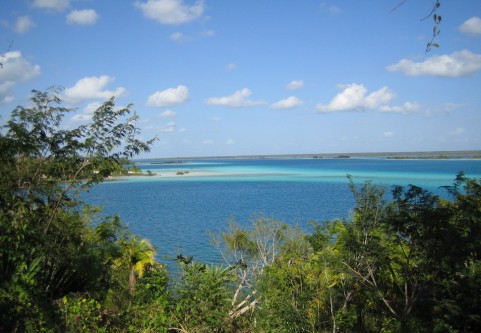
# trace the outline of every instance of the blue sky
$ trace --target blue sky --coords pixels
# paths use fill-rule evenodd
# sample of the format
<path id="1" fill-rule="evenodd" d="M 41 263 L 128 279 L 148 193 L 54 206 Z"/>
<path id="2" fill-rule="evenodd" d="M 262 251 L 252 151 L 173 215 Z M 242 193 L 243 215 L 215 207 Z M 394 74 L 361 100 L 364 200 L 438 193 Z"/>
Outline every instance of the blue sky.
<path id="1" fill-rule="evenodd" d="M 116 95 L 116 105 L 123 106 L 132 103 L 140 118 L 138 124 L 145 139 L 155 136 L 159 138 L 148 157 L 214 156 L 268 154 L 309 154 L 355 152 L 456 150 L 481 149 L 481 3 L 477 0 L 441 0 L 441 33 L 435 41 L 441 45 L 425 54 L 426 43 L 432 38 L 433 19 L 420 20 L 431 12 L 432 0 L 411 0 L 392 11 L 402 0 L 345 1 L 299 0 L 268 1 L 264 0 L 116 0 L 2 0 L 0 16 L 0 51 L 3 67 L 0 71 L 0 113 L 4 122 L 16 105 L 27 105 L 31 89 L 43 90 L 53 85 L 62 85 L 65 104 L 78 110 L 65 118 L 65 126 L 72 127 L 88 120 L 98 104 Z"/>

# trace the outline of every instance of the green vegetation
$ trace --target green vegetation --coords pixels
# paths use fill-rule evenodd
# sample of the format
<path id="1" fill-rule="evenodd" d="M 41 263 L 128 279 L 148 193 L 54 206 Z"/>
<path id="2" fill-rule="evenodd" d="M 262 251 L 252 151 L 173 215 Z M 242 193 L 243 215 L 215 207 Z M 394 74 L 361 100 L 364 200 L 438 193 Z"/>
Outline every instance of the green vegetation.
<path id="1" fill-rule="evenodd" d="M 145 175 L 142 170 L 138 167 L 132 162 L 128 162 L 130 163 L 121 164 L 119 163 L 121 167 L 116 170 L 109 175 L 113 177 L 124 176 L 143 176 Z M 156 173 L 152 173 L 149 169 L 147 172 L 147 176 L 152 176 Z"/>
<path id="2" fill-rule="evenodd" d="M 78 201 L 78 194 L 120 170 L 120 158 L 129 158 L 149 149 L 153 141 L 143 142 L 136 139 L 135 116 L 130 116 L 131 106 L 116 111 L 113 98 L 106 102 L 95 112 L 91 122 L 72 130 L 62 130 L 61 121 L 68 109 L 62 107 L 57 90 L 45 92 L 34 91 L 31 108 L 15 108 L 0 137 L 0 210 L 0 332 L 473 332 L 481 330 L 481 180 L 466 179 L 461 172 L 447 190 L 451 197 L 448 201 L 416 186 L 392 188 L 392 199 L 388 202 L 385 190 L 368 183 L 357 185 L 350 178 L 350 185 L 356 204 L 350 220 L 312 224 L 312 231 L 307 233 L 265 216 L 254 216 L 250 227 L 243 228 L 233 221 L 228 230 L 212 239 L 226 261 L 226 265 L 206 265 L 180 254 L 176 259 L 179 268 L 173 277 L 155 259 L 156 252 L 152 244 L 131 234 L 117 217 L 102 217 L 99 209 Z"/>
<path id="3" fill-rule="evenodd" d="M 121 161 L 148 150 L 154 139 L 144 142 L 137 139 L 138 130 L 135 126 L 136 114 L 130 116 L 132 105 L 116 110 L 113 99 L 108 100 L 96 110 L 90 123 L 70 130 L 63 129 L 62 119 L 70 110 L 61 106 L 58 89 L 54 88 L 46 92 L 33 91 L 32 107 L 26 108 L 19 106 L 13 111 L 0 136 L 0 208 L 0 315 L 1 331 L 10 332 L 39 331 L 62 331 L 71 324 L 79 330 L 86 331 L 95 326 L 95 322 L 70 322 L 69 316 L 78 317 L 99 315 L 96 310 L 101 303 L 115 304 L 116 289 L 123 285 L 131 267 L 122 259 L 131 246 L 137 245 L 143 249 L 142 242 L 132 237 L 122 225 L 117 217 L 103 218 L 98 215 L 98 209 L 84 205 L 78 201 L 79 191 L 86 190 L 121 169 Z"/>

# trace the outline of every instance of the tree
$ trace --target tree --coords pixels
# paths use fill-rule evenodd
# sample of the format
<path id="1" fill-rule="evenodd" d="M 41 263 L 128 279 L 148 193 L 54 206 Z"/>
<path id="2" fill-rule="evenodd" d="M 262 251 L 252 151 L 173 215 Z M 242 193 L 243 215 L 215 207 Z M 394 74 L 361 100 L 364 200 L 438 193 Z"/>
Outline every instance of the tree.
<path id="1" fill-rule="evenodd" d="M 218 248 L 226 263 L 236 273 L 237 279 L 237 287 L 231 301 L 231 317 L 236 318 L 253 309 L 258 303 L 255 286 L 257 280 L 263 273 L 264 269 L 274 263 L 281 250 L 281 247 L 289 233 L 289 229 L 286 224 L 261 215 L 257 215 L 252 218 L 252 227 L 249 229 L 241 229 L 237 223 L 231 223 L 228 231 L 213 239 L 214 245 Z"/>
<path id="2" fill-rule="evenodd" d="M 78 193 L 100 182 L 118 168 L 118 159 L 131 157 L 142 152 L 147 152 L 155 139 L 144 142 L 137 139 L 140 130 L 135 127 L 136 115 L 130 116 L 132 105 L 117 110 L 113 98 L 105 102 L 95 111 L 91 122 L 73 129 L 65 129 L 62 120 L 71 109 L 63 107 L 59 88 L 52 88 L 44 92 L 33 90 L 32 107 L 16 106 L 0 135 L 0 211 L 0 321 L 4 331 L 40 330 L 43 325 L 55 325 L 56 300 L 72 292 L 94 292 L 100 297 L 105 291 L 112 272 L 105 263 L 111 262 L 120 255 L 120 239 L 124 237 L 117 219 L 99 221 L 95 228 L 91 223 L 95 210 L 82 210 L 82 204 L 78 199 Z"/>
<path id="3" fill-rule="evenodd" d="M 479 303 L 479 288 L 475 281 L 479 281 L 479 254 L 481 250 L 480 242 L 477 236 L 480 231 L 481 223 L 479 216 L 481 187 L 479 181 L 465 179 L 460 173 L 452 187 L 448 187 L 453 196 L 453 201 L 444 200 L 428 191 L 413 185 L 406 188 L 394 186 L 392 191 L 393 201 L 388 203 L 383 200 L 383 191 L 366 182 L 358 192 L 351 180 L 351 185 L 356 201 L 352 221 L 341 223 L 335 238 L 336 246 L 342 254 L 340 260 L 348 269 L 354 281 L 363 287 L 353 296 L 352 305 L 372 303 L 385 318 L 377 318 L 371 313 L 369 317 L 379 323 L 372 330 L 392 329 L 402 332 L 422 331 L 427 329 L 437 331 L 455 330 L 476 331 L 480 326 L 479 311 L 474 309 Z M 365 326 L 365 317 L 358 313 L 358 329 Z"/>
<path id="4" fill-rule="evenodd" d="M 185 261 L 183 257 L 178 260 L 181 271 L 181 277 L 177 282 L 172 292 L 175 309 L 172 314 L 173 329 L 180 332 L 229 332 L 231 320 L 229 316 L 230 304 L 232 293 L 231 283 L 233 280 L 233 275 L 230 267 L 223 267 L 216 265 L 205 265 L 197 262 L 190 257 Z"/>
<path id="5" fill-rule="evenodd" d="M 128 307 L 123 309 L 122 314 L 124 321 L 118 326 L 125 327 L 135 328 L 135 331 L 142 332 L 167 332 L 170 327 L 171 315 L 175 308 L 175 304 L 172 300 L 172 284 L 166 270 L 158 264 L 151 269 L 143 274 L 142 278 L 139 278 L 134 291 L 131 295 L 131 299 Z"/>
<path id="6" fill-rule="evenodd" d="M 152 269 L 154 266 L 159 265 L 155 260 L 156 250 L 148 240 L 144 239 L 140 239 L 136 236 L 132 236 L 122 244 L 122 257 L 117 260 L 115 264 L 117 268 L 127 267 L 129 278 L 129 288 L 130 292 L 134 291 L 137 280 L 138 277 L 142 277 L 144 273 L 145 273 Z"/>

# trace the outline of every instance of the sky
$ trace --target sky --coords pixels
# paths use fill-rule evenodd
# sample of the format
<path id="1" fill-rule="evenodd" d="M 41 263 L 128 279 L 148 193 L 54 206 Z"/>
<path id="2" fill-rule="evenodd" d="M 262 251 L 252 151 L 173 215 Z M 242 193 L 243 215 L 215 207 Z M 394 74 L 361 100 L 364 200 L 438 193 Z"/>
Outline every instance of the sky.
<path id="1" fill-rule="evenodd" d="M 149 154 L 140 157 L 189 157 L 366 152 L 481 150 L 481 0 L 442 0 L 437 13 L 443 18 L 439 24 L 440 33 L 434 41 L 440 46 L 426 53 L 426 46 L 433 36 L 432 0 L 426 0 L 324 0 L 115 0 L 0 0 L 0 122 L 4 123 L 17 105 L 28 106 L 32 90 L 45 90 L 53 85 L 63 87 L 61 94 L 64 105 L 76 110 L 65 117 L 64 127 L 73 128 L 88 121 L 101 103 L 114 96 L 118 108 L 131 104 L 140 118 L 136 125 L 142 130 L 141 139 L 158 137 Z"/>

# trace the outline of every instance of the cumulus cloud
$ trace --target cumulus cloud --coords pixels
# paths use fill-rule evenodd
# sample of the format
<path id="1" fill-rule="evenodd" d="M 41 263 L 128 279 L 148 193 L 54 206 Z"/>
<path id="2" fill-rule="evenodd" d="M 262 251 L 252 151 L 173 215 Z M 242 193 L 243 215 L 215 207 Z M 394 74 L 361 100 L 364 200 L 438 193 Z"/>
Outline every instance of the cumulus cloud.
<path id="1" fill-rule="evenodd" d="M 403 59 L 396 64 L 391 65 L 387 67 L 387 70 L 393 72 L 400 72 L 409 76 L 427 76 L 450 77 L 460 77 L 474 74 L 480 70 L 481 70 L 481 55 L 473 53 L 467 50 L 463 50 L 449 55 L 433 56 L 421 62 L 416 62 L 407 59 Z"/>
<path id="2" fill-rule="evenodd" d="M 56 11 L 61 11 L 67 8 L 70 4 L 69 0 L 34 0 L 33 5 L 33 7 L 38 8 Z"/>
<path id="3" fill-rule="evenodd" d="M 229 139 L 224 143 L 227 145 L 234 145 L 236 144 L 235 140 L 231 139 Z"/>
<path id="4" fill-rule="evenodd" d="M 300 89 L 304 87 L 304 82 L 301 80 L 293 80 L 287 85 L 287 89 L 290 90 L 296 90 Z"/>
<path id="5" fill-rule="evenodd" d="M 388 131 L 387 131 L 383 133 L 383 136 L 389 138 L 389 137 L 393 137 L 394 136 L 394 132 Z"/>
<path id="6" fill-rule="evenodd" d="M 471 18 L 467 20 L 460 26 L 459 25 L 459 30 L 463 33 L 471 35 L 481 35 L 481 18 L 477 17 L 471 17 Z"/>
<path id="7" fill-rule="evenodd" d="M 10 51 L 0 55 L 0 62 L 3 66 L 0 70 L 0 104 L 10 103 L 13 99 L 13 95 L 12 90 L 15 85 L 28 81 L 40 74 L 40 66 L 30 64 L 22 55 L 20 51 Z"/>
<path id="8" fill-rule="evenodd" d="M 288 98 L 284 99 L 272 104 L 270 107 L 274 109 L 287 109 L 296 107 L 303 104 L 303 101 L 298 98 L 294 96 L 289 96 Z"/>
<path id="9" fill-rule="evenodd" d="M 97 21 L 99 18 L 99 16 L 95 10 L 91 9 L 86 9 L 82 10 L 72 10 L 67 16 L 67 22 L 68 24 L 77 25 L 94 25 Z"/>
<path id="10" fill-rule="evenodd" d="M 149 96 L 146 105 L 150 107 L 165 107 L 178 105 L 184 103 L 188 98 L 188 89 L 185 85 L 180 85 L 175 88 L 171 88 L 161 91 L 157 91 Z"/>
<path id="11" fill-rule="evenodd" d="M 176 114 L 177 113 L 171 110 L 167 110 L 163 112 L 158 116 L 161 118 L 167 118 L 174 117 Z"/>
<path id="12" fill-rule="evenodd" d="M 317 109 L 323 112 L 332 112 L 347 111 L 363 109 L 377 109 L 382 106 L 387 104 L 394 99 L 395 95 L 388 87 L 384 87 L 369 94 L 366 87 L 361 84 L 349 84 L 347 85 L 339 85 L 343 90 L 333 98 L 328 105 L 318 104 Z"/>
<path id="13" fill-rule="evenodd" d="M 24 34 L 31 30 L 31 29 L 36 26 L 32 19 L 28 16 L 21 16 L 19 17 L 18 17 L 13 28 L 14 31 L 20 34 Z"/>
<path id="14" fill-rule="evenodd" d="M 118 97 L 124 94 L 126 90 L 122 87 L 119 87 L 114 90 L 106 90 L 105 87 L 110 83 L 114 81 L 114 78 L 105 75 L 98 77 L 86 77 L 81 79 L 72 87 L 65 89 L 64 96 L 66 100 L 74 103 L 78 103 L 94 99 L 107 99 L 113 97 Z"/>
<path id="15" fill-rule="evenodd" d="M 140 9 L 145 17 L 155 20 L 163 24 L 176 25 L 190 22 L 201 17 L 204 11 L 204 5 L 203 1 L 197 1 L 192 5 L 187 5 L 181 0 L 147 0 L 146 2 L 136 1 L 135 6 Z"/>
<path id="16" fill-rule="evenodd" d="M 266 104 L 262 101 L 252 101 L 247 98 L 253 93 L 247 88 L 243 89 L 235 92 L 231 95 L 222 97 L 212 97 L 206 100 L 206 104 L 213 105 L 233 107 L 242 107 L 259 105 Z"/>

